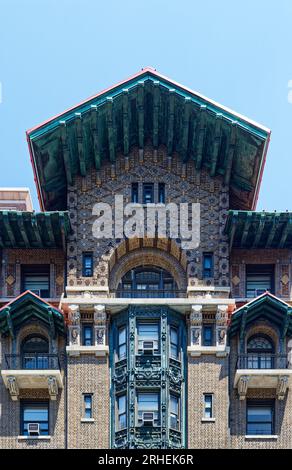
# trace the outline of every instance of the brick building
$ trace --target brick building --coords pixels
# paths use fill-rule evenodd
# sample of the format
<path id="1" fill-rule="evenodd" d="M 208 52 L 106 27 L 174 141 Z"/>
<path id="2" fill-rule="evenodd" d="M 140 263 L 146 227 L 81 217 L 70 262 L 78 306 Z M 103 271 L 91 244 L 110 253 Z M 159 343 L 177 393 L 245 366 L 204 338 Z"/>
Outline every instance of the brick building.
<path id="1" fill-rule="evenodd" d="M 0 334 L 0 448 L 292 448 L 291 352 L 292 344 L 291 288 L 292 276 L 292 217 L 290 213 L 271 213 L 255 211 L 270 135 L 268 129 L 174 82 L 150 67 L 27 132 L 28 145 L 42 212 L 34 212 L 26 189 L 0 190 Z M 147 217 L 140 225 L 132 215 L 147 208 L 156 210 L 156 227 L 150 231 Z M 185 206 L 200 208 L 195 228 L 189 211 L 183 220 Z M 198 243 L 190 243 L 190 226 L 200 231 Z M 173 226 L 176 214 L 180 223 L 178 232 Z M 164 235 L 157 228 L 161 222 L 166 231 Z M 118 204 L 124 203 L 121 220 Z M 105 232 L 102 238 L 96 235 L 96 229 Z M 163 209 L 167 209 L 164 227 Z"/>

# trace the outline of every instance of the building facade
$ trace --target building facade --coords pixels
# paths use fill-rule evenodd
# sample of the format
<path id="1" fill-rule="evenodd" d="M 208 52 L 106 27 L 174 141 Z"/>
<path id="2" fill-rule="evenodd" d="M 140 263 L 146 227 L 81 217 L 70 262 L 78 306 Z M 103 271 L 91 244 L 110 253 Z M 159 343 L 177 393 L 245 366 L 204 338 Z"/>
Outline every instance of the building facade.
<path id="1" fill-rule="evenodd" d="M 292 448 L 291 348 L 292 344 L 291 284 L 292 280 L 292 213 L 271 213 L 255 211 L 270 135 L 268 129 L 174 82 L 148 67 L 135 75 L 27 132 L 28 145 L 42 212 L 33 211 L 29 194 L 25 189 L 0 190 L 0 247 L 1 251 L 0 298 L 0 448 L 146 448 L 167 449 L 198 448 Z"/>

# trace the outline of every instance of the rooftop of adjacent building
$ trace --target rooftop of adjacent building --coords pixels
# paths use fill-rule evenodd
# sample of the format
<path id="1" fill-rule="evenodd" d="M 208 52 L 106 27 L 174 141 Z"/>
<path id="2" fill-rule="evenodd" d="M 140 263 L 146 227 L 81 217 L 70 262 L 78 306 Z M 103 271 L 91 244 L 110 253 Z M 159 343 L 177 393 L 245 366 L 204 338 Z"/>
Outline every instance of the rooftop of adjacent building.
<path id="1" fill-rule="evenodd" d="M 0 188 L 0 210 L 4 211 L 5 210 L 9 210 L 24 211 L 33 212 L 33 207 L 32 200 L 29 188 L 23 187 L 10 187 L 6 188 Z"/>

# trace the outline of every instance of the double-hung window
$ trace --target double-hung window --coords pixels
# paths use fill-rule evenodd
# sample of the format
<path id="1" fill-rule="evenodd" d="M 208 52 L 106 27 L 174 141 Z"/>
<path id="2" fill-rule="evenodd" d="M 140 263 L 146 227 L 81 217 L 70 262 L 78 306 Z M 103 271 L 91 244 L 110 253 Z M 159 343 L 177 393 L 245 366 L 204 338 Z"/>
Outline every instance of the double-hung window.
<path id="1" fill-rule="evenodd" d="M 83 395 L 84 403 L 84 418 L 87 419 L 92 419 L 93 415 L 92 414 L 92 394 L 85 394 Z"/>
<path id="2" fill-rule="evenodd" d="M 170 397 L 170 422 L 169 424 L 171 429 L 179 430 L 179 397 L 175 395 L 171 394 Z"/>
<path id="3" fill-rule="evenodd" d="M 209 419 L 213 418 L 213 394 L 204 394 L 204 418 Z"/>
<path id="4" fill-rule="evenodd" d="M 178 340 L 178 331 L 176 327 L 170 327 L 170 357 L 174 359 L 178 359 L 179 355 Z"/>
<path id="5" fill-rule="evenodd" d="M 155 203 L 154 202 L 154 184 L 152 183 L 143 183 L 143 204 Z"/>
<path id="6" fill-rule="evenodd" d="M 46 298 L 50 297 L 50 265 L 21 265 L 22 290 L 24 291 L 29 290 L 37 295 L 41 297 Z"/>
<path id="7" fill-rule="evenodd" d="M 159 392 L 138 392 L 137 398 L 138 418 L 138 425 L 145 426 L 155 426 L 159 425 L 159 406 L 160 408 L 159 399 Z"/>
<path id="8" fill-rule="evenodd" d="M 264 400 L 259 402 L 247 401 L 247 429 L 246 431 L 247 435 L 274 435 L 274 402 Z"/>
<path id="9" fill-rule="evenodd" d="M 213 344 L 213 326 L 211 325 L 203 325 L 203 346 L 212 346 Z"/>
<path id="10" fill-rule="evenodd" d="M 49 435 L 49 402 L 21 402 L 21 435 L 28 436 L 38 435 L 43 436 Z M 29 426 L 33 424 L 35 426 Z"/>
<path id="11" fill-rule="evenodd" d="M 121 430 L 127 427 L 127 418 L 126 407 L 127 403 L 126 394 L 122 394 L 124 395 L 119 395 L 117 398 L 117 404 L 118 424 L 118 430 Z"/>
<path id="12" fill-rule="evenodd" d="M 151 354 L 159 352 L 159 326 L 158 322 L 154 323 L 139 322 L 137 326 L 138 340 L 138 352 L 141 354 L 147 354 L 147 353 Z"/>
<path id="13" fill-rule="evenodd" d="M 126 334 L 126 328 L 127 327 L 123 326 L 119 328 L 118 333 L 118 359 L 121 360 L 126 358 L 127 357 L 127 353 Z"/>

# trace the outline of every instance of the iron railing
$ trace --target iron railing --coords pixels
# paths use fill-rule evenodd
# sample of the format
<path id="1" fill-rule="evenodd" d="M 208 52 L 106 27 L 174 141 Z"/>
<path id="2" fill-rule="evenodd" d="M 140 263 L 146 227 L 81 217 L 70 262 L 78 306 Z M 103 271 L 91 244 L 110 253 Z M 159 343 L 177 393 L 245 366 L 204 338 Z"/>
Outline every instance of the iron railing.
<path id="1" fill-rule="evenodd" d="M 253 353 L 249 354 L 239 355 L 237 361 L 237 369 L 284 369 L 288 368 L 288 360 L 287 355 L 281 354 L 276 354 L 264 353 L 254 354 Z"/>
<path id="2" fill-rule="evenodd" d="M 156 289 L 152 290 L 146 289 L 145 290 L 139 289 L 118 289 L 112 293 L 116 298 L 185 298 L 187 294 L 186 295 L 186 290 L 160 290 Z"/>
<path id="3" fill-rule="evenodd" d="M 57 370 L 61 368 L 60 365 L 59 357 L 57 354 L 37 353 L 26 353 L 22 354 L 6 354 L 5 358 L 8 369 L 22 370 L 20 369 L 29 370 L 39 370 L 50 369 Z"/>

